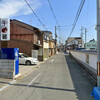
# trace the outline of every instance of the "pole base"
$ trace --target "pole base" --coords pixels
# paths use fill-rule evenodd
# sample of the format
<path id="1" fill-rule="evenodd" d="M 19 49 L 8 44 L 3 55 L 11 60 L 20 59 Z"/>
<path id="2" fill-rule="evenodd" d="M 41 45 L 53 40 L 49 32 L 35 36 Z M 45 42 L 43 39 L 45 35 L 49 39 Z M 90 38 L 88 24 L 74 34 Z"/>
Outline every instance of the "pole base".
<path id="1" fill-rule="evenodd" d="M 97 87 L 100 87 L 100 76 L 97 76 Z"/>

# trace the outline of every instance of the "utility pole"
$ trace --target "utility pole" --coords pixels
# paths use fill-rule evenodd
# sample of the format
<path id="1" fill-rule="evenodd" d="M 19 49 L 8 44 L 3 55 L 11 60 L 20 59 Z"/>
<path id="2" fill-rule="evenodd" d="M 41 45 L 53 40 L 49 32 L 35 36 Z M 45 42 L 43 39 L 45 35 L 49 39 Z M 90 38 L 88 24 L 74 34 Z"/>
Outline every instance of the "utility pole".
<path id="1" fill-rule="evenodd" d="M 57 35 L 56 30 L 57 26 L 55 26 L 55 53 L 56 55 L 56 51 L 57 39 Z"/>
<path id="2" fill-rule="evenodd" d="M 83 30 L 81 26 L 81 43 L 82 41 L 81 48 L 83 44 Z"/>
<path id="3" fill-rule="evenodd" d="M 61 42 L 61 40 L 60 42 L 61 38 L 60 30 L 60 26 L 58 26 L 59 28 L 59 46 Z"/>
<path id="4" fill-rule="evenodd" d="M 87 29 L 84 27 L 80 27 L 83 28 L 80 30 L 84 31 L 82 29 L 85 29 L 85 48 L 86 50 L 86 46 L 87 34 Z"/>
<path id="5" fill-rule="evenodd" d="M 87 39 L 86 40 L 87 36 L 86 38 L 87 33 L 87 29 L 85 27 L 85 50 L 86 48 L 86 41 Z"/>
<path id="6" fill-rule="evenodd" d="M 97 24 L 96 28 L 97 32 L 97 87 L 100 87 L 100 0 L 97 0 Z"/>
<path id="7" fill-rule="evenodd" d="M 59 27 L 59 34 L 60 32 L 60 26 L 59 26 L 55 26 L 55 53 L 56 55 L 57 43 L 57 31 L 58 27 Z M 59 43 L 60 41 L 60 36 L 59 38 Z"/>

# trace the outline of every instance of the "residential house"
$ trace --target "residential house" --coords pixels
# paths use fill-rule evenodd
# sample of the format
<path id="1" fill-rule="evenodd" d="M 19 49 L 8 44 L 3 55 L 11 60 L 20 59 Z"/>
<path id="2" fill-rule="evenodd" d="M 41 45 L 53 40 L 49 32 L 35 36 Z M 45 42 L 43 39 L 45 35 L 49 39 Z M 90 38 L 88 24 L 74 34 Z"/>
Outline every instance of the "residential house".
<path id="1" fill-rule="evenodd" d="M 54 54 L 55 44 L 55 40 L 54 40 L 52 35 L 53 33 L 49 31 L 43 31 L 49 38 L 49 56 L 55 55 Z"/>
<path id="2" fill-rule="evenodd" d="M 72 49 L 70 50 L 77 48 L 84 48 L 84 42 L 83 42 L 81 37 L 72 37 L 68 38 L 68 40 L 66 42 L 67 49 Z"/>
<path id="3" fill-rule="evenodd" d="M 97 40 L 96 42 L 94 38 L 93 40 L 90 40 L 90 41 L 86 43 L 86 50 L 97 50 Z"/>
<path id="4" fill-rule="evenodd" d="M 19 48 L 19 52 L 25 53 L 26 54 L 30 56 L 32 56 L 32 50 L 37 50 L 37 54 L 38 56 L 38 51 L 39 51 L 43 50 L 41 49 L 43 45 L 42 42 L 43 40 L 40 38 L 42 34 L 42 32 L 37 28 L 22 22 L 14 19 L 15 20 L 11 20 L 10 23 L 10 36 L 11 40 L 7 42 L 2 42 L 2 47 L 5 48 L 5 47 L 10 48 Z"/>
<path id="5" fill-rule="evenodd" d="M 51 38 L 50 36 L 49 45 L 49 56 L 53 56 L 54 55 L 55 45 L 55 41 L 52 36 Z"/>
<path id="6" fill-rule="evenodd" d="M 47 33 L 46 35 L 46 31 L 42 31 L 43 37 L 43 60 L 47 59 L 49 56 L 49 37 Z"/>

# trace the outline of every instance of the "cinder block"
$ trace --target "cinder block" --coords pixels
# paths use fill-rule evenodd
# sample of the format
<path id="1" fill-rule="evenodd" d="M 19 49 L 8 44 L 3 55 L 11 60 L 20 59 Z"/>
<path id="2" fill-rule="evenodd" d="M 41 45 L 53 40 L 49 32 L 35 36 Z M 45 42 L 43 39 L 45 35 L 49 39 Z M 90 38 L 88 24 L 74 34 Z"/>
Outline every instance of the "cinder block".
<path id="1" fill-rule="evenodd" d="M 13 79 L 14 75 L 13 77 L 13 72 L 5 71 L 0 71 L 0 77 L 3 78 L 8 78 Z"/>
<path id="2" fill-rule="evenodd" d="M 15 65 L 14 67 L 15 63 L 15 60 L 9 60 L 3 59 L 1 60 L 0 61 L 0 77 L 3 78 L 12 78 L 10 79 L 14 78 L 15 72 L 14 74 L 14 69 Z"/>

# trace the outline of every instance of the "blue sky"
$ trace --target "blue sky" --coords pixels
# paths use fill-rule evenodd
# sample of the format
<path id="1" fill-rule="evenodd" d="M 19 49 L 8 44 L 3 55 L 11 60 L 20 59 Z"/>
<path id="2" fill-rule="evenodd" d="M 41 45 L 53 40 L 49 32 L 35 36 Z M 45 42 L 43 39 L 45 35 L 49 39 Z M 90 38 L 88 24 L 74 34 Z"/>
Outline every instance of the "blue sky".
<path id="1" fill-rule="evenodd" d="M 67 39 L 71 31 L 72 26 L 71 25 L 73 24 L 78 8 L 81 1 L 82 0 L 50 0 L 53 9 L 58 22 L 60 26 L 65 26 L 63 27 L 61 27 L 60 33 L 57 29 L 58 38 L 59 36 L 62 43 L 63 42 Z M 8 17 L 12 19 L 16 19 L 21 21 L 39 28 L 42 30 L 44 30 L 44 29 L 37 19 L 28 7 L 24 1 L 25 0 L 2 0 L 0 3 L 0 15 L 3 19 L 4 17 L 6 18 Z M 56 23 L 51 11 L 47 0 L 27 0 L 30 4 L 33 9 L 47 29 L 52 32 L 54 36 L 55 29 L 54 28 L 56 24 Z M 83 26 L 87 28 L 94 25 L 96 24 L 96 0 L 86 0 L 85 4 L 78 21 L 74 31 L 71 37 L 80 36 L 81 30 L 80 32 L 81 26 Z M 95 26 L 90 28 L 89 28 L 87 34 L 87 41 L 94 38 L 95 39 L 96 39 L 96 35 Z M 84 40 L 84 37 L 83 38 Z"/>

